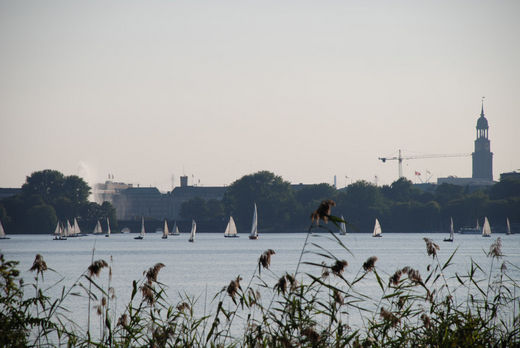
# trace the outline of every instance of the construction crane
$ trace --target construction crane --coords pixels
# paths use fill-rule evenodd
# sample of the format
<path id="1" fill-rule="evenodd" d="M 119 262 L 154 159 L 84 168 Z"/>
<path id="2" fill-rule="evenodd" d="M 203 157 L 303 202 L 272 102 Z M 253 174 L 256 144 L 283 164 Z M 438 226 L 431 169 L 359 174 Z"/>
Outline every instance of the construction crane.
<path id="1" fill-rule="evenodd" d="M 402 164 L 403 160 L 418 159 L 432 158 L 453 157 L 467 157 L 472 155 L 467 153 L 451 154 L 433 154 L 427 155 L 407 156 L 403 157 L 402 154 L 401 149 L 399 149 L 399 152 L 397 157 L 378 157 L 378 159 L 382 161 L 384 164 L 387 161 L 393 160 L 397 160 L 398 162 L 398 172 L 399 178 L 403 177 L 402 172 Z"/>

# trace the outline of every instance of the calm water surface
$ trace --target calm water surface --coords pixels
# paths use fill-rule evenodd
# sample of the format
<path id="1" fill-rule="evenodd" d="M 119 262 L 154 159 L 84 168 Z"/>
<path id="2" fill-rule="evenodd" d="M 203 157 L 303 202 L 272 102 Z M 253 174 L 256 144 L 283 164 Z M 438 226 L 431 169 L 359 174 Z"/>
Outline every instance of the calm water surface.
<path id="1" fill-rule="evenodd" d="M 219 233 L 199 233 L 195 243 L 188 243 L 188 233 L 162 240 L 160 233 L 146 235 L 145 240 L 133 240 L 135 234 L 113 234 L 110 238 L 92 235 L 55 242 L 50 235 L 11 235 L 9 240 L 0 240 L 0 250 L 8 260 L 18 260 L 22 276 L 28 282 L 33 282 L 34 274 L 28 271 L 32 264 L 36 253 L 42 254 L 48 266 L 57 272 L 46 272 L 44 287 L 51 287 L 49 294 L 57 295 L 63 286 L 70 287 L 90 265 L 93 251 L 95 259 L 112 260 L 112 283 L 117 295 L 117 312 L 122 311 L 130 297 L 132 281 L 141 279 L 145 270 L 159 262 L 165 265 L 157 279 L 168 287 L 167 294 L 173 304 L 179 300 L 179 294 L 185 293 L 199 297 L 202 303 L 207 296 L 208 304 L 215 294 L 239 274 L 245 279 L 242 284 L 247 283 L 257 268 L 257 261 L 260 254 L 270 247 L 277 253 L 272 257 L 271 272 L 262 272 L 262 277 L 269 283 L 273 285 L 284 272 L 294 273 L 306 237 L 305 233 L 262 234 L 258 240 L 249 240 L 245 234 L 238 238 L 225 238 Z M 426 268 L 433 260 L 427 256 L 423 236 L 432 239 L 440 246 L 439 259 L 446 260 L 458 248 L 446 275 L 465 274 L 472 259 L 485 269 L 490 267 L 490 259 L 484 255 L 497 237 L 501 237 L 506 260 L 520 267 L 520 235 L 495 235 L 490 238 L 484 238 L 479 235 L 455 235 L 455 243 L 446 243 L 441 240 L 448 235 L 436 234 L 420 234 L 388 233 L 382 238 L 374 238 L 367 234 L 350 234 L 338 237 L 351 250 L 352 256 L 326 234 L 314 234 L 310 236 L 307 250 L 319 251 L 312 243 L 317 244 L 332 252 L 337 258 L 348 260 L 345 276 L 352 279 L 369 256 L 378 256 L 377 265 L 379 274 L 387 278 L 400 267 L 411 266 L 426 275 Z M 82 323 L 88 308 L 87 299 L 74 297 L 66 304 L 72 309 L 71 318 Z M 377 283 L 368 281 L 363 291 L 367 294 L 377 293 Z M 302 260 L 320 263 L 324 258 L 307 252 Z M 98 281 L 106 288 L 108 283 L 108 272 L 103 270 Z M 300 270 L 319 274 L 320 270 L 309 266 L 303 266 Z M 520 274 L 509 266 L 512 278 L 519 280 Z M 59 279 L 63 279 L 59 285 L 52 287 Z"/>

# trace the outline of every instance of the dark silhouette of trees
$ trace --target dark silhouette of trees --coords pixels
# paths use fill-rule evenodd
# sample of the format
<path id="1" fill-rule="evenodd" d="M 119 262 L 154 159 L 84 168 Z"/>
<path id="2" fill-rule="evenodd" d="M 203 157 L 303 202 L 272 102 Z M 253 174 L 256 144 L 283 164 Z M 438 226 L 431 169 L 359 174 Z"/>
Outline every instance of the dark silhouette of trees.
<path id="1" fill-rule="evenodd" d="M 113 228 L 117 228 L 116 211 L 110 203 L 105 202 L 101 205 L 87 201 L 90 193 L 90 188 L 84 180 L 77 176 L 65 176 L 57 170 L 41 170 L 33 173 L 26 178 L 26 182 L 22 186 L 21 194 L 0 201 L 0 213 L 4 215 L 2 220 L 8 233 L 52 233 L 58 221 L 71 220 L 77 218 L 81 229 L 91 230 L 98 219 L 109 218 Z"/>

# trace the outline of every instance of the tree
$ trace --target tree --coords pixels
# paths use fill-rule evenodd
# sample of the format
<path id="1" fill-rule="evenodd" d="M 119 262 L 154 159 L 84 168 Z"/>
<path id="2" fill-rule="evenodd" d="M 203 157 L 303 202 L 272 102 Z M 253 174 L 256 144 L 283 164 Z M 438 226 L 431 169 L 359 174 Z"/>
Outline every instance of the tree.
<path id="1" fill-rule="evenodd" d="M 25 222 L 25 233 L 42 234 L 49 234 L 53 232 L 57 223 L 57 219 L 55 211 L 53 207 L 46 204 L 42 204 L 31 207 L 27 212 L 26 215 L 27 220 Z"/>
<path id="2" fill-rule="evenodd" d="M 90 194 L 90 188 L 86 182 L 82 178 L 72 175 L 65 177 L 62 188 L 61 195 L 59 196 L 64 196 L 68 198 L 76 204 L 80 204 L 86 202 L 87 202 L 88 198 Z"/>
<path id="3" fill-rule="evenodd" d="M 35 172 L 26 178 L 26 183 L 22 185 L 22 193 L 26 196 L 36 195 L 41 197 L 46 204 L 53 204 L 58 197 L 62 195 L 62 190 L 64 179 L 65 181 L 63 174 L 58 171 L 48 169 L 41 171 Z"/>
<path id="4" fill-rule="evenodd" d="M 338 194 L 337 199 L 337 207 L 336 211 L 345 212 L 344 218 L 358 231 L 369 231 L 373 228 L 374 219 L 385 215 L 387 208 L 380 190 L 378 187 L 365 181 L 358 181 L 348 186 L 345 192 Z"/>
<path id="5" fill-rule="evenodd" d="M 520 179 L 512 178 L 507 178 L 509 179 L 502 180 L 494 185 L 492 187 L 490 191 L 490 198 L 494 200 L 507 198 L 514 197 L 520 197 Z"/>
<path id="6" fill-rule="evenodd" d="M 254 204 L 256 201 L 259 216 L 261 216 L 262 228 L 267 229 L 279 229 L 289 227 L 296 203 L 293 191 L 290 186 L 289 182 L 284 181 L 281 177 L 267 171 L 261 171 L 256 173 L 244 176 L 231 184 L 225 193 L 223 201 L 227 213 L 233 216 L 239 229 L 249 228 L 252 217 Z"/>

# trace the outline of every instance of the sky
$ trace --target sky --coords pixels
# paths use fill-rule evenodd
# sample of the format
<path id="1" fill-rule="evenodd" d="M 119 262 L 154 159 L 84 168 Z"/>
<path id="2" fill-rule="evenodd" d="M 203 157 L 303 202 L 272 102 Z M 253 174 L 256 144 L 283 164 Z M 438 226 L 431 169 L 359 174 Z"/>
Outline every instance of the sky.
<path id="1" fill-rule="evenodd" d="M 390 184 L 398 178 L 397 161 L 382 162 L 377 158 L 396 156 L 400 148 L 405 156 L 470 154 L 473 150 L 482 97 L 489 128 L 495 181 L 501 173 L 520 169 L 518 138 L 520 127 L 520 1 L 469 1 L 447 0 L 425 1 L 245 1 L 98 1 L 0 1 L 0 187 L 20 187 L 34 170 L 55 169 L 67 175 L 79 175 L 92 185 L 114 175 L 114 180 L 167 191 L 180 184 L 179 177 L 187 174 L 190 183 L 205 186 L 227 186 L 244 175 L 267 169 L 291 183 L 330 183 L 342 187 L 358 180 Z M 471 156 L 404 160 L 402 173 L 415 183 L 448 176 L 471 177 Z"/>

